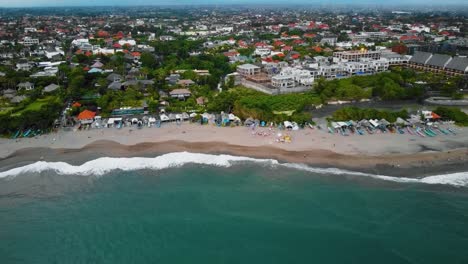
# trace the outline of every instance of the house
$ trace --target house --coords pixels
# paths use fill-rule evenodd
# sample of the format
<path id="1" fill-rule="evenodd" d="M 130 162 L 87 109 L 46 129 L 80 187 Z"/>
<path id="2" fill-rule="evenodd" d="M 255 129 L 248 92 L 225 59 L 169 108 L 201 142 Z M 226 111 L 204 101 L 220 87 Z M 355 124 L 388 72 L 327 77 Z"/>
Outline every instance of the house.
<path id="1" fill-rule="evenodd" d="M 251 64 L 244 64 L 237 66 L 237 72 L 242 75 L 245 76 L 249 76 L 253 75 L 260 74 L 260 72 L 261 68 L 255 65 Z"/>
<path id="2" fill-rule="evenodd" d="M 11 99 L 16 96 L 17 92 L 16 90 L 12 89 L 6 89 L 8 90 L 4 90 L 3 93 L 3 97 L 9 99 Z"/>
<path id="3" fill-rule="evenodd" d="M 160 41 L 171 41 L 175 40 L 175 37 L 168 35 L 163 35 L 159 37 Z"/>
<path id="4" fill-rule="evenodd" d="M 326 36 L 328 37 L 323 37 L 320 41 L 321 44 L 327 44 L 331 46 L 335 46 L 335 45 L 337 41 L 337 37 L 333 36 Z"/>
<path id="5" fill-rule="evenodd" d="M 169 76 L 164 79 L 170 84 L 168 85 L 176 85 L 180 78 L 180 74 L 170 74 Z"/>
<path id="6" fill-rule="evenodd" d="M 34 84 L 29 82 L 22 82 L 17 85 L 18 90 L 24 89 L 25 90 L 33 90 L 34 88 Z"/>
<path id="7" fill-rule="evenodd" d="M 136 87 L 140 88 L 145 89 L 152 86 L 154 83 L 154 81 L 152 80 L 127 80 L 127 81 L 122 83 L 122 86 L 126 88 L 131 87 Z"/>
<path id="8" fill-rule="evenodd" d="M 99 61 L 97 61 L 90 67 L 93 68 L 101 68 L 105 65 Z"/>
<path id="9" fill-rule="evenodd" d="M 136 41 L 133 39 L 129 38 L 125 38 L 118 41 L 118 43 L 122 46 L 128 45 L 130 46 L 134 46 L 136 45 Z"/>
<path id="10" fill-rule="evenodd" d="M 16 70 L 18 71 L 22 70 L 20 71 L 29 71 L 34 67 L 34 63 L 33 63 L 26 61 L 21 61 L 16 64 Z"/>
<path id="11" fill-rule="evenodd" d="M 291 88 L 295 86 L 294 76 L 290 75 L 276 75 L 271 78 L 272 86 L 278 88 Z"/>
<path id="12" fill-rule="evenodd" d="M 177 83 L 177 85 L 184 86 L 182 87 L 187 87 L 191 86 L 195 84 L 195 82 L 189 79 L 181 79 L 183 80 L 179 80 Z"/>
<path id="13" fill-rule="evenodd" d="M 121 90 L 123 85 L 122 84 L 122 83 L 118 81 L 113 81 L 115 82 L 110 83 L 107 88 L 111 90 Z"/>
<path id="14" fill-rule="evenodd" d="M 121 82 L 122 80 L 122 76 L 118 74 L 114 73 L 112 73 L 108 75 L 106 79 L 108 80 L 106 81 L 113 82 Z"/>
<path id="15" fill-rule="evenodd" d="M 35 39 L 28 37 L 24 37 L 23 41 L 21 42 L 24 46 L 28 46 L 39 45 L 39 39 Z"/>
<path id="16" fill-rule="evenodd" d="M 172 98 L 179 98 L 177 99 L 183 100 L 191 96 L 191 92 L 187 89 L 174 89 L 169 93 Z"/>
<path id="17" fill-rule="evenodd" d="M 9 101 L 12 103 L 17 104 L 27 99 L 27 97 L 23 95 L 19 95 L 21 96 L 15 96 Z"/>
<path id="18" fill-rule="evenodd" d="M 47 85 L 49 86 L 44 87 L 43 92 L 46 93 L 50 93 L 56 91 L 60 86 L 53 83 L 51 84 Z"/>
<path id="19" fill-rule="evenodd" d="M 198 97 L 197 99 L 196 97 L 196 101 L 197 105 L 204 106 L 207 101 L 208 103 L 208 100 L 204 97 Z"/>

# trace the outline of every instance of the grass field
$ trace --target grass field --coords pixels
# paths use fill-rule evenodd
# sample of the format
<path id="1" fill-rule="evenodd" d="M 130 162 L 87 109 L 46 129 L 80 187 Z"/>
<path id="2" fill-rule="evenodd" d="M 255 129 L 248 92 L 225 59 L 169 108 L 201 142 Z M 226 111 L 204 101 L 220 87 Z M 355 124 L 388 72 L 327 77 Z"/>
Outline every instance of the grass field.
<path id="1" fill-rule="evenodd" d="M 52 96 L 46 96 L 48 97 L 38 99 L 28 105 L 24 108 L 12 114 L 14 116 L 18 116 L 27 111 L 37 111 L 41 109 L 41 107 L 56 99 L 56 97 Z"/>

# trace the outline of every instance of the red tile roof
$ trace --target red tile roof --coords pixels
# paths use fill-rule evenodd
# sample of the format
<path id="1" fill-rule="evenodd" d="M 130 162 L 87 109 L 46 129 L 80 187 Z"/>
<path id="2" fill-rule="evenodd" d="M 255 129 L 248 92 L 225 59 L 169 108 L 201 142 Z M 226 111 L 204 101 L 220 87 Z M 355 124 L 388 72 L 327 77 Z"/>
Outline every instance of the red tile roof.
<path id="1" fill-rule="evenodd" d="M 96 113 L 88 110 L 85 110 L 79 114 L 77 118 L 78 118 L 78 120 L 94 119 L 93 118 L 95 117 Z"/>

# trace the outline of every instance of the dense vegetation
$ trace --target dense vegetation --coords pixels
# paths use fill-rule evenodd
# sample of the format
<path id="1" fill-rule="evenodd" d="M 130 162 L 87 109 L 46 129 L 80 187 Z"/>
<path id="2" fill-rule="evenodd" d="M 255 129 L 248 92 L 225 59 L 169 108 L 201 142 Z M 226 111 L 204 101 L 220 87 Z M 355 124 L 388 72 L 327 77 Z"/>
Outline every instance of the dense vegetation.
<path id="1" fill-rule="evenodd" d="M 451 120 L 455 121 L 457 125 L 464 126 L 468 126 L 468 114 L 455 107 L 438 107 L 433 111 L 436 113 L 446 120 Z"/>
<path id="2" fill-rule="evenodd" d="M 373 75 L 361 76 L 355 76 L 348 78 L 327 81 L 324 79 L 318 79 L 315 84 L 314 88 L 321 97 L 323 101 L 334 100 L 359 100 L 373 97 L 377 97 L 383 100 L 422 99 L 426 90 L 440 91 L 442 95 L 456 98 L 460 98 L 459 89 L 466 85 L 462 77 L 447 77 L 443 75 L 430 73 L 419 74 L 411 69 L 394 68 L 391 72 L 386 72 Z"/>
<path id="3" fill-rule="evenodd" d="M 62 109 L 63 103 L 59 97 L 51 96 L 43 99 L 37 99 L 33 101 L 27 100 L 21 103 L 17 106 L 6 111 L 0 112 L 0 134 L 11 134 L 20 129 L 24 129 L 32 127 L 39 129 L 48 129 L 59 116 Z"/>
<path id="4" fill-rule="evenodd" d="M 395 122 L 398 117 L 404 118 L 408 118 L 408 113 L 406 110 L 396 111 L 389 111 L 373 109 L 368 108 L 348 107 L 343 107 L 332 114 L 332 119 L 338 121 L 344 121 L 353 120 L 358 121 L 364 119 L 384 119 L 390 122 Z"/>
<path id="5" fill-rule="evenodd" d="M 278 95 L 274 96 L 265 94 L 245 88 L 235 88 L 222 93 L 218 94 L 208 106 L 208 110 L 214 112 L 223 111 L 232 112 L 241 118 L 245 119 L 250 117 L 262 120 L 279 122 L 286 120 L 291 120 L 300 123 L 310 122 L 311 118 L 310 114 L 303 112 L 308 108 L 320 104 L 320 98 L 316 95 L 311 93 Z"/>

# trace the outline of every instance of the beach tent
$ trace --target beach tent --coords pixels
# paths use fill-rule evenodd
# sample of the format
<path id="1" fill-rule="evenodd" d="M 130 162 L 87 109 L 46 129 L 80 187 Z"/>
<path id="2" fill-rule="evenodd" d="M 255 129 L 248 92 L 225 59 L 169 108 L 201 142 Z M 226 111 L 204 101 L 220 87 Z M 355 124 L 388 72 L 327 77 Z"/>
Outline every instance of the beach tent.
<path id="1" fill-rule="evenodd" d="M 369 121 L 372 126 L 377 127 L 379 126 L 378 120 L 376 119 L 372 120 L 374 119 L 370 119 Z"/>
<path id="2" fill-rule="evenodd" d="M 347 122 L 348 126 L 356 126 L 356 122 L 352 121 L 354 120 L 350 120 L 348 121 Z"/>
<path id="3" fill-rule="evenodd" d="M 170 121 L 175 121 L 177 118 L 175 114 L 171 113 L 168 115 Z"/>
<path id="4" fill-rule="evenodd" d="M 240 118 L 231 113 L 229 115 L 229 120 L 233 122 L 239 122 L 241 121 Z"/>
<path id="5" fill-rule="evenodd" d="M 207 120 L 210 120 L 212 117 L 212 115 L 205 112 L 205 113 L 202 114 L 202 117 Z"/>
<path id="6" fill-rule="evenodd" d="M 378 124 L 385 127 L 389 125 L 391 125 L 389 124 L 391 123 L 386 120 L 385 119 L 381 119 L 378 123 L 380 123 Z"/>
<path id="7" fill-rule="evenodd" d="M 164 114 L 161 114 L 160 116 L 160 120 L 163 122 L 168 121 L 170 120 L 168 116 Z"/>
<path id="8" fill-rule="evenodd" d="M 364 127 L 368 127 L 372 126 L 367 119 L 362 119 L 364 120 L 359 121 L 357 125 L 360 126 Z"/>
<path id="9" fill-rule="evenodd" d="M 395 123 L 396 124 L 405 125 L 405 126 L 409 125 L 409 122 L 408 122 L 400 117 L 398 117 Z"/>
<path id="10" fill-rule="evenodd" d="M 253 118 L 252 117 L 251 119 L 250 117 L 246 119 L 244 123 L 245 126 L 250 126 L 255 123 L 254 122 Z"/>
<path id="11" fill-rule="evenodd" d="M 331 126 L 336 129 L 342 127 L 336 122 L 331 122 Z"/>
<path id="12" fill-rule="evenodd" d="M 421 123 L 421 119 L 420 115 L 417 114 L 413 115 L 414 114 L 410 115 L 410 119 L 406 120 L 410 123 L 413 124 L 417 124 Z"/>
<path id="13" fill-rule="evenodd" d="M 188 120 L 190 117 L 188 113 L 184 112 L 181 114 L 181 118 L 184 120 Z"/>
<path id="14" fill-rule="evenodd" d="M 336 123 L 340 126 L 338 127 L 346 127 L 349 125 L 345 122 L 340 122 L 342 121 Z"/>
<path id="15" fill-rule="evenodd" d="M 290 123 L 292 124 L 292 130 L 299 130 L 299 127 L 297 123 L 295 122 Z"/>
<path id="16" fill-rule="evenodd" d="M 293 124 L 292 123 L 288 121 L 284 121 L 284 123 L 283 123 L 286 129 L 293 129 Z"/>

